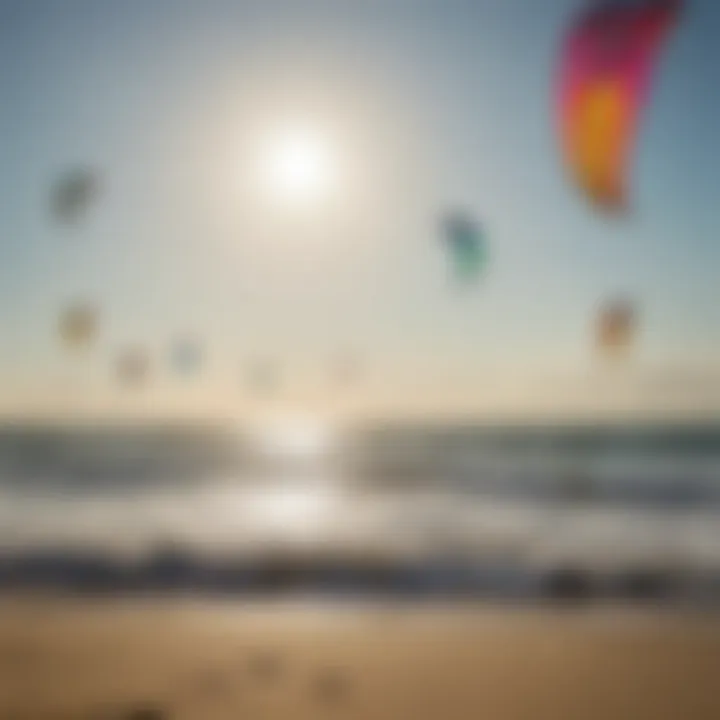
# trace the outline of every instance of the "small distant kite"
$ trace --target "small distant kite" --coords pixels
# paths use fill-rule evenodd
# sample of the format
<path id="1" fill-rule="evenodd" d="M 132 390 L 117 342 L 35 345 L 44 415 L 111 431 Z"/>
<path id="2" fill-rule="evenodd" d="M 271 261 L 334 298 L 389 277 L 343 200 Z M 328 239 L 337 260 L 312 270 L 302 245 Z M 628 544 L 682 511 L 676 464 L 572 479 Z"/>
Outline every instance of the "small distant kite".
<path id="1" fill-rule="evenodd" d="M 251 364 L 247 373 L 247 382 L 250 389 L 255 393 L 261 395 L 269 395 L 275 391 L 279 383 L 279 373 L 277 368 L 271 361 L 265 360 L 260 360 Z"/>
<path id="2" fill-rule="evenodd" d="M 132 348 L 121 352 L 116 361 L 116 372 L 118 379 L 124 386 L 131 387 L 137 387 L 143 384 L 147 379 L 150 367 L 150 362 L 146 353 L 141 348 Z"/>
<path id="3" fill-rule="evenodd" d="M 484 268 L 487 261 L 487 251 L 485 237 L 482 227 L 468 215 L 458 211 L 447 213 L 442 219 L 442 240 L 447 249 L 454 276 L 459 283 L 463 285 L 473 284 L 477 280 Z"/>
<path id="4" fill-rule="evenodd" d="M 616 356 L 627 353 L 632 348 L 636 327 L 636 310 L 633 304 L 627 300 L 616 300 L 606 305 L 600 312 L 597 322 L 596 339 L 598 349 L 604 356 Z"/>
<path id="5" fill-rule="evenodd" d="M 86 168 L 76 168 L 62 176 L 57 182 L 52 193 L 52 215 L 58 222 L 68 225 L 75 224 L 81 220 L 88 208 L 99 194 L 100 188 L 99 178 L 95 172 Z"/>
<path id="6" fill-rule="evenodd" d="M 559 135 L 566 164 L 574 181 L 595 206 L 609 212 L 622 212 L 627 209 L 628 201 L 627 177 L 641 113 L 647 102 L 654 68 L 663 42 L 678 20 L 683 0 L 638 0 L 634 2 L 600 0 L 591 4 L 573 23 L 565 40 L 561 56 L 556 103 Z"/>
<path id="7" fill-rule="evenodd" d="M 361 364 L 359 359 L 353 352 L 345 351 L 337 356 L 332 363 L 331 368 L 331 376 L 333 381 L 339 386 L 346 387 L 354 384 L 359 378 L 361 371 Z"/>
<path id="8" fill-rule="evenodd" d="M 61 339 L 68 346 L 75 349 L 89 346 L 97 335 L 98 323 L 97 314 L 93 306 L 88 303 L 79 303 L 69 307 L 61 313 L 58 328 Z"/>
<path id="9" fill-rule="evenodd" d="M 170 362 L 173 369 L 179 374 L 183 376 L 191 376 L 196 374 L 201 370 L 204 358 L 201 344 L 197 341 L 191 338 L 181 338 L 174 342 L 170 350 Z"/>

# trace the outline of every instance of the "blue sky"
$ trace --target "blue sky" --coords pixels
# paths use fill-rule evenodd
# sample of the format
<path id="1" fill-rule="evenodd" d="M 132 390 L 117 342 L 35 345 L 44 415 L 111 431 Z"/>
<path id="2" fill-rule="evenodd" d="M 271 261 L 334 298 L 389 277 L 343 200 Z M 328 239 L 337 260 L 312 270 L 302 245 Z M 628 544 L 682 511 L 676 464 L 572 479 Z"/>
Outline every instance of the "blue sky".
<path id="1" fill-rule="evenodd" d="M 117 406 L 110 363 L 117 349 L 140 343 L 162 363 L 165 345 L 176 333 L 199 332 L 208 340 L 207 374 L 189 389 L 159 372 L 150 392 L 129 402 L 133 409 L 243 406 L 239 368 L 244 358 L 275 356 L 287 371 L 286 403 L 328 405 L 323 385 L 327 361 L 338 348 L 354 347 L 368 366 L 363 402 L 374 411 L 463 407 L 468 412 L 488 404 L 535 402 L 532 391 L 519 399 L 515 376 L 582 375 L 592 366 L 591 321 L 601 300 L 618 292 L 637 298 L 643 319 L 635 360 L 637 368 L 714 366 L 720 358 L 719 239 L 715 212 L 720 184 L 719 5 L 712 0 L 694 0 L 661 58 L 651 104 L 644 119 L 632 175 L 633 217 L 611 222 L 593 213 L 565 180 L 557 155 L 552 123 L 552 82 L 561 35 L 580 4 L 577 0 L 432 0 L 304 1 L 66 0 L 0 1 L 0 137 L 0 321 L 3 331 L 0 371 L 8 409 L 56 407 L 71 381 L 90 389 L 100 408 Z M 250 191 L 260 130 L 291 122 L 304 117 L 334 138 L 338 169 L 335 206 L 305 224 L 258 206 Z M 468 207 L 486 224 L 492 262 L 478 291 L 461 298 L 451 292 L 437 234 L 437 217 L 447 205 Z M 61 172 L 79 163 L 99 167 L 106 190 L 78 230 L 60 228 L 48 219 L 48 192 Z M 82 364 L 64 354 L 53 331 L 59 310 L 76 296 L 96 301 L 104 321 L 97 345 Z"/>

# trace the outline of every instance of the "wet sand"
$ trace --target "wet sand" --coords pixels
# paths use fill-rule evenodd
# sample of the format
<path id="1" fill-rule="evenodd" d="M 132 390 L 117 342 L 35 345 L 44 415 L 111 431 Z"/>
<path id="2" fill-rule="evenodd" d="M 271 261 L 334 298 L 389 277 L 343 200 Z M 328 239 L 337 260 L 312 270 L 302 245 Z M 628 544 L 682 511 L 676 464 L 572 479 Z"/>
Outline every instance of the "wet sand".
<path id="1" fill-rule="evenodd" d="M 668 612 L 591 608 L 564 611 L 477 606 L 423 608 L 323 606 L 306 603 L 248 604 L 190 601 L 81 602 L 36 600 L 0 601 L 0 720 L 50 718 L 160 720 L 164 718 L 249 718 L 267 720 L 278 718 L 436 719 L 541 720 L 718 720 L 720 711 L 720 616 Z"/>

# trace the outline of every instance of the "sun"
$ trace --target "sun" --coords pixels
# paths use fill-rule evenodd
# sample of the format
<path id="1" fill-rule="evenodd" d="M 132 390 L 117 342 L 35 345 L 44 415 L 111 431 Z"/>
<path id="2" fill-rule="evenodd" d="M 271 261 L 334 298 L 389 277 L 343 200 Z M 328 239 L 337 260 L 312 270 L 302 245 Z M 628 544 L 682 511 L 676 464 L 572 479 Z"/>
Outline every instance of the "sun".
<path id="1" fill-rule="evenodd" d="M 268 195 L 274 200 L 287 205 L 305 206 L 317 203 L 327 198 L 333 188 L 335 181 L 335 163 L 329 139 L 320 132 L 305 128 L 298 127 L 284 130 L 269 141 L 265 161 L 265 184 Z"/>

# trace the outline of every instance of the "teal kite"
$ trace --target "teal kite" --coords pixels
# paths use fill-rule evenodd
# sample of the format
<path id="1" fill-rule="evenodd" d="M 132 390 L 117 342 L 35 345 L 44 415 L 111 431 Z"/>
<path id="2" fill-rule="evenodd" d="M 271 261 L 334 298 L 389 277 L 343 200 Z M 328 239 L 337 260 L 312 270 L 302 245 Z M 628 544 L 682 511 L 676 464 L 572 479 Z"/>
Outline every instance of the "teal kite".
<path id="1" fill-rule="evenodd" d="M 455 211 L 446 215 L 442 220 L 443 241 L 447 249 L 453 275 L 456 281 L 463 286 L 472 285 L 478 280 L 487 262 L 487 250 L 484 229 L 466 213 Z"/>

